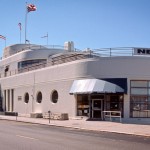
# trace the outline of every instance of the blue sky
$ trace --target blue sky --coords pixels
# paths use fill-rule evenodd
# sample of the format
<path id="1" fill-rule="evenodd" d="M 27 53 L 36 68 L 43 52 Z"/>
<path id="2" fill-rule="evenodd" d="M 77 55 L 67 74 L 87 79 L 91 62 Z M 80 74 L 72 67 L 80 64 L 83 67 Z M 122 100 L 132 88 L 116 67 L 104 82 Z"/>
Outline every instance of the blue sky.
<path id="1" fill-rule="evenodd" d="M 26 2 L 35 4 L 37 8 L 37 11 L 28 13 L 27 34 L 27 38 L 30 42 L 35 44 L 46 45 L 46 39 L 40 37 L 48 33 L 49 37 L 49 45 L 63 45 L 65 41 L 74 41 L 75 47 L 79 49 L 91 48 L 92 49 L 100 48 L 121 47 L 150 47 L 150 0 L 0 0 L 0 19 L 1 17 L 0 26 L 0 35 L 6 36 L 6 46 L 12 45 L 20 42 L 20 33 L 18 23 L 21 22 L 22 24 L 22 43 L 24 43 L 25 27 L 25 4 Z M 2 56 L 2 50 L 5 46 L 4 40 L 0 39 L 0 53 Z"/>

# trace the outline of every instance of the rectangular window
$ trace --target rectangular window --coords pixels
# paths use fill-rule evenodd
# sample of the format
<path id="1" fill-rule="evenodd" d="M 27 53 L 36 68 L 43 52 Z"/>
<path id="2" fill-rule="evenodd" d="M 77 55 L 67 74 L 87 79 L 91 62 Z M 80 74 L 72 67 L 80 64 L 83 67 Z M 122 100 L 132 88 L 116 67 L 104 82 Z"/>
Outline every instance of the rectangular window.
<path id="1" fill-rule="evenodd" d="M 88 95 L 78 95 L 77 98 L 77 115 L 80 116 L 88 116 L 89 112 L 89 106 Z"/>
<path id="2" fill-rule="evenodd" d="M 11 89 L 11 94 L 12 92 L 11 96 L 12 104 L 11 109 L 13 113 L 14 109 L 14 89 Z"/>
<path id="3" fill-rule="evenodd" d="M 6 111 L 6 90 L 4 90 L 4 111 Z"/>
<path id="4" fill-rule="evenodd" d="M 150 97 L 150 88 L 148 88 L 148 94 Z"/>
<path id="5" fill-rule="evenodd" d="M 131 88 L 131 94 L 134 95 L 147 95 L 148 93 L 148 89 L 146 88 Z"/>
<path id="6" fill-rule="evenodd" d="M 104 106 L 104 110 L 107 111 L 121 111 L 121 114 L 123 118 L 124 116 L 124 103 L 123 105 L 124 99 L 124 95 L 122 94 L 107 94 L 106 96 L 105 94 Z M 112 114 L 117 116 L 118 114 L 119 113 L 114 113 Z"/>
<path id="7" fill-rule="evenodd" d="M 148 82 L 146 81 L 131 81 L 131 87 L 147 87 L 148 86 Z"/>
<path id="8" fill-rule="evenodd" d="M 150 81 L 131 81 L 130 88 L 130 116 L 134 118 L 146 118 L 150 117 Z"/>
<path id="9" fill-rule="evenodd" d="M 7 97 L 8 95 L 8 105 L 7 108 L 8 106 L 8 111 L 10 111 L 10 91 L 9 89 L 7 95 L 8 93 Z"/>

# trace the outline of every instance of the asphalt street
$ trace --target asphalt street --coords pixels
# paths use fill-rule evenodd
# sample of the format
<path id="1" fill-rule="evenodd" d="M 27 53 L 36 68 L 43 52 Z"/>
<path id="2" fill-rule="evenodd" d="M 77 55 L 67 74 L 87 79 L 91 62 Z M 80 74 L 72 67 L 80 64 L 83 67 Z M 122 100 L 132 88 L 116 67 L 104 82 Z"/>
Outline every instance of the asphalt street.
<path id="1" fill-rule="evenodd" d="M 142 150 L 140 149 L 149 150 L 150 148 L 150 137 L 137 136 L 133 135 L 116 134 L 114 133 L 100 132 L 88 131 L 76 129 L 59 127 L 34 124 L 19 122 L 12 121 L 0 120 L 0 149 L 3 150 Z"/>

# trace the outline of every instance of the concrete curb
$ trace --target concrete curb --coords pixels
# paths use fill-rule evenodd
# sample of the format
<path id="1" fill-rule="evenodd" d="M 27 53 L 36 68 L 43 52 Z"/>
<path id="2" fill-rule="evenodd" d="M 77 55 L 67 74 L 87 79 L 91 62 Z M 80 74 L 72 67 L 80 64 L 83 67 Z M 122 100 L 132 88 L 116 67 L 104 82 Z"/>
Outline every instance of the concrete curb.
<path id="1" fill-rule="evenodd" d="M 113 131 L 101 129 L 91 129 L 75 126 L 77 127 L 66 125 L 59 125 L 51 123 L 50 124 L 37 122 L 30 121 L 20 120 L 13 119 L 3 118 L 0 117 L 0 120 L 5 120 L 10 121 L 21 122 L 33 124 L 36 124 L 49 126 L 53 126 L 66 128 L 70 128 L 74 129 L 87 131 L 98 132 L 106 132 L 118 134 L 133 135 L 137 136 L 141 136 L 145 137 L 150 138 L 150 134 L 146 134 L 134 133 L 125 132 L 117 131 Z"/>

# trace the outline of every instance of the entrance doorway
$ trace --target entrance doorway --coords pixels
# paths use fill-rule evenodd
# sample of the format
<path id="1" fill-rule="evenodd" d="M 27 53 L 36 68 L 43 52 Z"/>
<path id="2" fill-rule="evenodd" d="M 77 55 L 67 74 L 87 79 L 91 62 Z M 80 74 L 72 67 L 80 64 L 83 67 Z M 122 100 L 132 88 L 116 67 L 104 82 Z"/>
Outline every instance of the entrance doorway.
<path id="1" fill-rule="evenodd" d="M 103 99 L 92 99 L 92 118 L 97 119 L 102 119 L 103 103 Z"/>

